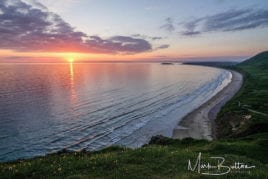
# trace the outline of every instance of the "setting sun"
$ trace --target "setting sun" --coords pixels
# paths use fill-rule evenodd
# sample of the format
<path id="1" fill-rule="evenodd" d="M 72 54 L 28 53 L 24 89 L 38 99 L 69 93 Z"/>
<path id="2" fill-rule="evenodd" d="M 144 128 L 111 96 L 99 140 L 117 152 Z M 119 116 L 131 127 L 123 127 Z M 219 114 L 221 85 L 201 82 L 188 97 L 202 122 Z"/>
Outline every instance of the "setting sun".
<path id="1" fill-rule="evenodd" d="M 73 63 L 74 62 L 74 58 L 72 57 L 68 57 L 68 61 L 69 63 Z"/>

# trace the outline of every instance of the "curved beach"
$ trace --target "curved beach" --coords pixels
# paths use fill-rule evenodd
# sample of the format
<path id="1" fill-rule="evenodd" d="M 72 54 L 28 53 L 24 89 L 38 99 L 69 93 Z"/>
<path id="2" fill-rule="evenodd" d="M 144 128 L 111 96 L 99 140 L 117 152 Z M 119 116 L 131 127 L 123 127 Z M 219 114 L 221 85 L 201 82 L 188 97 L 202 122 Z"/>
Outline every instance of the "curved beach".
<path id="1" fill-rule="evenodd" d="M 214 138 L 213 133 L 213 122 L 215 119 L 222 106 L 232 98 L 238 91 L 242 85 L 243 81 L 243 77 L 240 73 L 230 70 L 229 70 L 232 74 L 232 80 L 227 86 L 208 101 L 187 115 L 181 120 L 173 131 L 173 138 L 180 139 L 186 138 L 189 137 L 196 139 L 204 139 L 211 140 Z"/>

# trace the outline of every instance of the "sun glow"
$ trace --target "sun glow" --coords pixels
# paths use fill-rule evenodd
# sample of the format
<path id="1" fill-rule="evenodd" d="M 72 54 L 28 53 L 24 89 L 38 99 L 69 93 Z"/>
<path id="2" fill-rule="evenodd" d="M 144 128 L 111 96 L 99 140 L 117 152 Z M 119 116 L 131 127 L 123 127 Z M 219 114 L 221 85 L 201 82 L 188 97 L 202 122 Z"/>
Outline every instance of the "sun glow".
<path id="1" fill-rule="evenodd" d="M 69 63 L 73 63 L 74 62 L 74 58 L 72 57 L 68 57 L 68 61 Z"/>
<path id="2" fill-rule="evenodd" d="M 64 58 L 66 60 L 70 63 L 74 63 L 78 60 L 82 58 L 83 54 L 84 55 L 86 54 L 72 53 L 61 53 L 60 56 L 61 54 Z"/>

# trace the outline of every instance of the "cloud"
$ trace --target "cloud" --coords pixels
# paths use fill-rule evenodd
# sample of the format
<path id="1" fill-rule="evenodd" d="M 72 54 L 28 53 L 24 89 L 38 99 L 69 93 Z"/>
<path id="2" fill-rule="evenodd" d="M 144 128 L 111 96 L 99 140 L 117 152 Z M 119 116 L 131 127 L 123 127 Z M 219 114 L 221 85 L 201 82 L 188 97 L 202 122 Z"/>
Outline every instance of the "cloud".
<path id="1" fill-rule="evenodd" d="M 59 15 L 48 11 L 49 10 L 40 3 L 30 4 L 26 3 L 20 0 L 1 0 L 0 5 L 0 49 L 12 49 L 18 51 L 34 51 L 67 52 L 65 51 L 74 52 L 103 53 L 117 53 L 128 54 L 144 52 L 152 50 L 152 45 L 147 40 L 140 38 L 136 38 L 125 36 L 116 36 L 105 39 L 98 36 L 90 36 L 82 32 L 78 31 L 73 27 L 62 19 Z"/>
<path id="2" fill-rule="evenodd" d="M 185 29 L 188 29 L 185 31 L 181 33 L 186 36 L 191 36 L 200 34 L 202 32 L 197 31 L 196 28 L 198 24 L 202 19 L 197 19 L 193 20 L 184 24 Z"/>
<path id="3" fill-rule="evenodd" d="M 134 34 L 131 36 L 136 37 L 142 38 L 144 39 L 148 39 L 153 41 L 165 39 L 167 37 L 152 36 L 143 35 L 139 34 Z M 163 45 L 158 46 L 153 49 L 154 50 L 158 50 L 165 49 L 170 47 L 171 46 L 167 44 L 163 44 Z"/>
<path id="4" fill-rule="evenodd" d="M 170 47 L 170 45 L 166 44 L 162 45 L 161 45 L 155 48 L 155 50 L 161 49 L 165 49 Z"/>
<path id="5" fill-rule="evenodd" d="M 198 31 L 185 31 L 181 33 L 182 35 L 187 36 L 194 36 L 202 33 Z"/>
<path id="6" fill-rule="evenodd" d="M 219 32 L 238 31 L 250 29 L 254 29 L 260 27 L 264 27 L 268 25 L 268 10 L 248 9 L 242 9 L 240 10 L 230 10 L 226 12 L 221 13 L 196 19 L 183 24 L 185 29 L 181 34 L 187 36 L 191 36 L 201 34 L 207 32 L 213 32 L 211 31 Z"/>
<path id="7" fill-rule="evenodd" d="M 160 29 L 163 29 L 169 32 L 173 32 L 175 29 L 175 27 L 173 19 L 170 17 L 169 17 L 165 19 L 165 23 L 161 26 L 160 25 Z"/>
<path id="8" fill-rule="evenodd" d="M 142 39 L 156 40 L 161 40 L 165 38 L 166 37 L 154 36 L 150 36 L 138 34 L 134 34 L 131 36 L 135 37 L 144 38 Z"/>
<path id="9" fill-rule="evenodd" d="M 111 37 L 108 41 L 114 42 L 113 43 L 114 45 L 110 44 L 112 45 L 114 49 L 112 50 L 117 50 L 125 52 L 143 52 L 145 50 L 151 50 L 152 48 L 151 44 L 147 41 L 143 39 L 136 39 L 131 37 L 123 36 L 113 36 L 115 37 Z"/>
<path id="10" fill-rule="evenodd" d="M 152 40 L 162 40 L 164 38 L 162 37 L 151 37 Z"/>

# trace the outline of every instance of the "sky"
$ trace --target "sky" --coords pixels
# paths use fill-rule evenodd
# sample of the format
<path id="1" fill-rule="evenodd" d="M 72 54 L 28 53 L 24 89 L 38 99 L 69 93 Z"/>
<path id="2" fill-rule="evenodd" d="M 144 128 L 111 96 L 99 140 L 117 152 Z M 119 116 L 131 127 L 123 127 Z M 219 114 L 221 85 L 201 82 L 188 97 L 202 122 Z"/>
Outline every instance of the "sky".
<path id="1" fill-rule="evenodd" d="M 183 59 L 194 60 L 240 60 L 256 54 L 262 51 L 268 50 L 268 0 L 262 0 L 147 0 L 32 0 L 0 0 L 0 62 L 56 62 L 61 60 L 74 61 L 94 61 L 121 60 L 125 61 L 132 60 L 179 60 Z"/>

